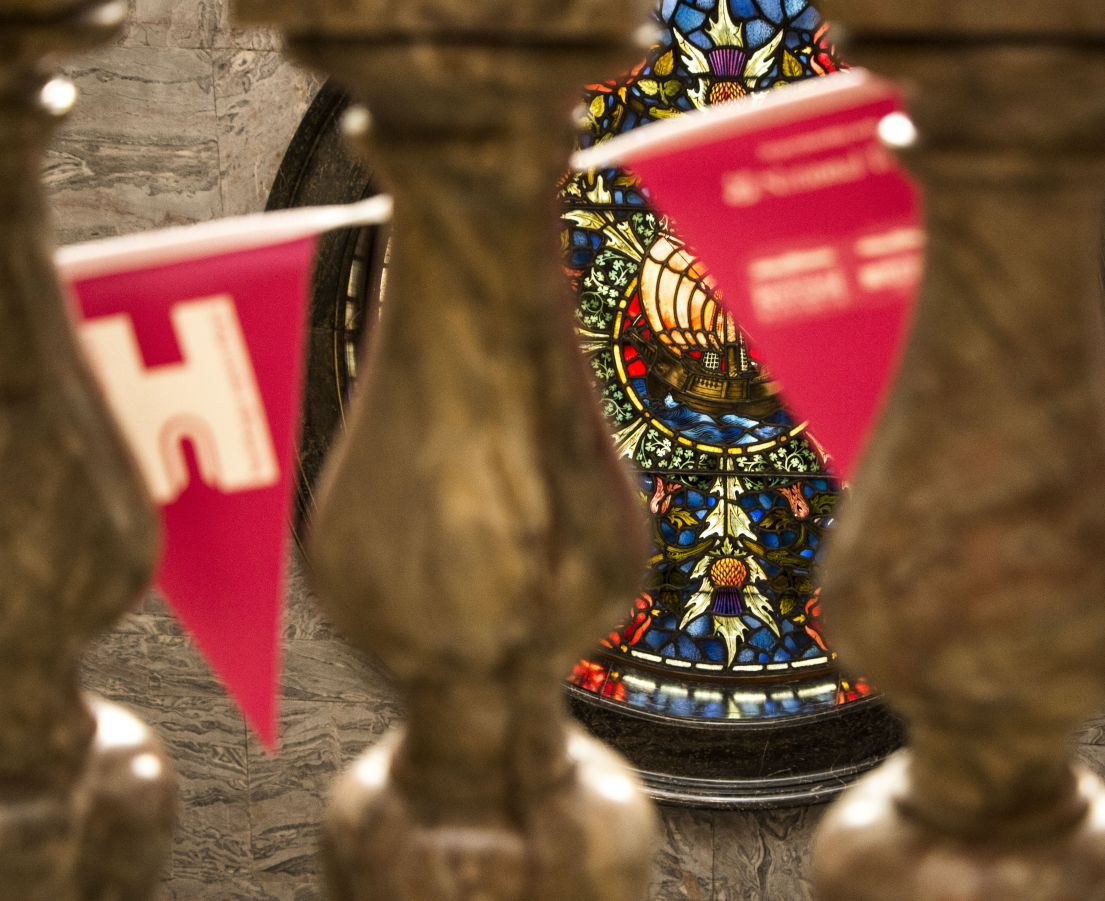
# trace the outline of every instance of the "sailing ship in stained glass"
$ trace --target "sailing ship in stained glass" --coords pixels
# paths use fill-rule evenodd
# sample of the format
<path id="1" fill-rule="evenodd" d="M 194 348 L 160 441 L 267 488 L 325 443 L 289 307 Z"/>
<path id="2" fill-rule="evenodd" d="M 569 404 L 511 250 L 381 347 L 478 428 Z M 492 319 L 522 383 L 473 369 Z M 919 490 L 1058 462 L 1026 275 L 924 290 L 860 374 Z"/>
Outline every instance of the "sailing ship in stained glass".
<path id="1" fill-rule="evenodd" d="M 867 693 L 866 685 L 843 683 L 831 670 L 834 656 L 820 628 L 816 563 L 839 496 L 814 439 L 782 404 L 777 387 L 717 298 L 706 268 L 683 243 L 671 223 L 650 208 L 648 194 L 627 172 L 611 170 L 570 175 L 562 186 L 564 254 L 578 299 L 577 326 L 618 452 L 633 463 L 653 526 L 654 549 L 647 584 L 619 629 L 607 636 L 605 659 L 583 662 L 572 677 L 576 685 L 608 698 L 633 700 L 650 709 L 715 718 L 785 715 L 836 704 Z M 662 0 L 657 13 L 662 37 L 643 63 L 622 80 L 591 86 L 585 95 L 586 147 L 647 123 L 719 103 L 752 101 L 749 96 L 796 80 L 828 74 L 842 67 L 816 8 L 805 0 Z M 692 691 L 665 690 L 664 673 L 715 680 Z M 746 680 L 771 677 L 786 688 L 749 693 Z"/>

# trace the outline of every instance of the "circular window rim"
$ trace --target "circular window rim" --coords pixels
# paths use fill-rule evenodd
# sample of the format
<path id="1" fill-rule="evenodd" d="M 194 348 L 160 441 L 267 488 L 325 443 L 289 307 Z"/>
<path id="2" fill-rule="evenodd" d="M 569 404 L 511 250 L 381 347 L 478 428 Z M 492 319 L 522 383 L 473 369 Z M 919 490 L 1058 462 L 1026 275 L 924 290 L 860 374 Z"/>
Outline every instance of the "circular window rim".
<path id="1" fill-rule="evenodd" d="M 648 711 L 613 701 L 565 682 L 565 697 L 577 720 L 624 754 L 637 769 L 651 797 L 660 802 L 706 808 L 742 809 L 794 806 L 827 801 L 901 745 L 904 727 L 877 695 L 818 711 L 751 720 L 729 719 L 714 720 Z M 270 194 L 267 209 L 350 202 L 375 192 L 370 171 L 344 148 L 340 120 L 350 101 L 345 91 L 329 80 L 320 90 L 304 116 L 286 152 Z M 342 384 L 336 380 L 327 402 L 313 407 L 310 382 L 305 393 L 297 533 L 310 513 L 310 486 L 321 467 L 326 447 L 306 446 L 310 429 L 328 428 L 327 442 L 344 417 Z M 336 298 L 341 274 L 364 230 L 349 230 L 322 237 L 312 293 L 319 295 L 320 278 L 329 297 Z M 308 372 L 326 366 L 335 380 L 343 363 L 335 345 L 338 328 L 335 310 L 318 310 L 312 305 L 309 327 Z M 385 229 L 373 230 L 371 253 L 383 254 L 389 238 Z M 771 768 L 765 753 L 769 746 L 775 759 L 791 754 L 790 769 Z M 360 192 L 350 190 L 350 185 L 362 186 Z"/>

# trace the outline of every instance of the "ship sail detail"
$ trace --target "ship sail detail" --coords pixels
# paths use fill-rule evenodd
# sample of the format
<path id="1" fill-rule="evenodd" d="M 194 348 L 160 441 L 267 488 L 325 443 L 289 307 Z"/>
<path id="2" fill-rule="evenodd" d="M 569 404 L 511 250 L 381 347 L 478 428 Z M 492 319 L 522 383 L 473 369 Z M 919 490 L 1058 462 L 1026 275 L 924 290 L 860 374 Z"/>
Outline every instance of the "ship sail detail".
<path id="1" fill-rule="evenodd" d="M 739 343 L 738 331 L 734 323 L 719 305 L 709 285 L 707 271 L 700 261 L 693 257 L 684 246 L 668 236 L 660 236 L 649 249 L 640 272 L 640 289 L 643 308 L 656 337 L 677 354 L 693 347 L 722 352 L 727 346 Z"/>

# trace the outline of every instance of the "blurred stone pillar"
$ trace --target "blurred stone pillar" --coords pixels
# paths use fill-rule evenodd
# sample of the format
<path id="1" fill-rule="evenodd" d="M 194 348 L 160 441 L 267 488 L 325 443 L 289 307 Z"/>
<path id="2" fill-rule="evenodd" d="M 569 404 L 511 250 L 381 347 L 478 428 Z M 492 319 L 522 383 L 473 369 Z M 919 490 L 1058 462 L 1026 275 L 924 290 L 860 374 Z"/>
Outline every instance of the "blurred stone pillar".
<path id="1" fill-rule="evenodd" d="M 0 525 L 0 898 L 28 901 L 138 901 L 153 894 L 171 838 L 175 799 L 172 766 L 146 727 L 122 709 L 79 693 L 77 677 L 81 649 L 132 605 L 149 582 L 156 555 L 157 522 L 145 490 L 76 346 L 66 302 L 56 280 L 40 176 L 44 150 L 52 130 L 75 100 L 73 85 L 51 74 L 53 56 L 106 41 L 124 21 L 126 1 L 0 0 Z"/>
<path id="2" fill-rule="evenodd" d="M 380 166 L 396 202 L 387 304 L 368 355 L 351 419 L 326 473 L 309 549 L 322 601 L 347 636 L 385 661 L 402 682 L 410 723 L 360 760 L 335 789 L 326 827 L 325 853 L 331 890 L 338 899 L 638 900 L 650 862 L 655 819 L 632 774 L 612 752 L 568 724 L 560 684 L 580 654 L 618 616 L 642 576 L 646 537 L 627 474 L 617 462 L 579 353 L 559 258 L 555 188 L 573 146 L 572 110 L 582 83 L 614 74 L 642 51 L 626 22 L 644 21 L 652 0 L 518 0 L 449 0 L 322 2 L 239 0 L 238 11 L 252 21 L 280 23 L 288 32 L 292 54 L 343 79 L 371 110 L 354 109 L 346 126 Z"/>
<path id="3" fill-rule="evenodd" d="M 1099 272 L 1101 210 L 1105 201 L 1105 5 L 1099 0 L 972 0 L 826 0 L 825 13 L 839 24 L 848 59 L 904 83 L 918 134 L 905 122 L 884 122 L 884 138 L 899 147 L 925 188 L 930 247 L 917 324 L 897 385 L 844 509 L 825 566 L 824 608 L 829 631 L 845 665 L 868 675 L 909 723 L 911 746 L 845 794 L 825 819 L 815 847 L 815 882 L 822 901 L 878 899 L 1105 899 L 1105 785 L 1072 762 L 1067 737 L 1081 719 L 1105 703 L 1105 332 Z"/>

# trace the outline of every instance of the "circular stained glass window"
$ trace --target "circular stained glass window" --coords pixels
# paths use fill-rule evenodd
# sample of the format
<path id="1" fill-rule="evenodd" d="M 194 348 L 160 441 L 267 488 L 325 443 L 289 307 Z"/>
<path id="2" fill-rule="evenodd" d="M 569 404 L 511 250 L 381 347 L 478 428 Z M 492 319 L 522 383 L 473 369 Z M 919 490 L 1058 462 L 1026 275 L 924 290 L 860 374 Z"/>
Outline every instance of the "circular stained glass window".
<path id="1" fill-rule="evenodd" d="M 817 565 L 840 493 L 813 435 L 786 410 L 775 383 L 738 327 L 723 311 L 705 265 L 685 246 L 672 224 L 650 207 L 647 193 L 625 172 L 611 170 L 566 176 L 560 187 L 564 260 L 574 291 L 580 341 L 618 452 L 636 472 L 642 503 L 652 523 L 653 549 L 643 592 L 627 600 L 625 617 L 568 676 L 573 709 L 582 721 L 633 759 L 656 798 L 697 804 L 727 806 L 791 803 L 827 797 L 898 743 L 900 730 L 862 680 L 841 676 L 821 622 Z M 587 87 L 583 97 L 584 147 L 657 120 L 721 102 L 752 102 L 748 96 L 796 80 L 829 74 L 841 66 L 817 11 L 808 0 L 663 0 L 657 11 L 660 39 L 644 61 L 624 79 Z M 322 246 L 313 309 L 300 510 L 310 509 L 310 485 L 356 374 L 357 351 L 386 293 L 386 235 L 374 229 L 329 236 Z M 370 176 L 341 149 L 337 124 L 347 99 L 329 86 L 319 96 L 292 145 L 273 194 L 272 206 L 341 201 L 373 193 Z"/>

